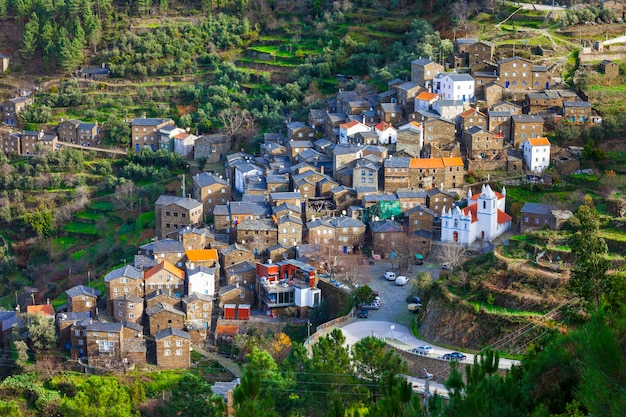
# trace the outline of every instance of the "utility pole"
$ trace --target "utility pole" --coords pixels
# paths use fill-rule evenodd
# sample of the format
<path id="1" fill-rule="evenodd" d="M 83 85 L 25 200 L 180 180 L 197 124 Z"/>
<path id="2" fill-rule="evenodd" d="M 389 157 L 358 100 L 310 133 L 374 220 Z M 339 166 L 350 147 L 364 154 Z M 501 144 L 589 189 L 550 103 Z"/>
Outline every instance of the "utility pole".
<path id="1" fill-rule="evenodd" d="M 181 182 L 182 196 L 184 197 L 186 196 L 185 179 L 185 174 L 182 174 L 182 184 Z"/>

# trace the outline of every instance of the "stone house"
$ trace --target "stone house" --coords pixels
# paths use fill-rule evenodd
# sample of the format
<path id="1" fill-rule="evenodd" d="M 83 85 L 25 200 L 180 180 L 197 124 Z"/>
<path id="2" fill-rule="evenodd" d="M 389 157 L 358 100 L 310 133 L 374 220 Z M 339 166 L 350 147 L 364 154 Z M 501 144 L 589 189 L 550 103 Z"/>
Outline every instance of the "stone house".
<path id="1" fill-rule="evenodd" d="M 378 177 L 379 167 L 370 162 L 366 160 L 358 160 L 356 164 L 352 170 L 352 187 L 363 186 L 373 187 L 378 191 Z"/>
<path id="2" fill-rule="evenodd" d="M 219 258 L 217 249 L 189 249 L 185 251 L 185 259 L 186 257 L 185 265 L 186 269 L 193 269 L 196 267 L 203 267 L 208 268 L 219 267 Z"/>
<path id="3" fill-rule="evenodd" d="M 131 121 L 131 148 L 134 152 L 138 152 L 142 149 L 147 148 L 153 151 L 158 150 L 159 146 L 159 139 L 158 134 L 159 130 L 166 126 L 173 126 L 175 125 L 174 121 L 170 119 L 150 118 L 136 118 Z"/>
<path id="4" fill-rule="evenodd" d="M 232 228 L 245 219 L 262 219 L 271 214 L 271 209 L 268 203 L 257 203 L 241 201 L 236 202 L 231 202 L 226 205 L 219 205 L 214 208 L 214 225 L 216 233 L 230 233 Z"/>
<path id="5" fill-rule="evenodd" d="M 505 91 L 503 86 L 495 80 L 485 83 L 483 90 L 484 99 L 486 103 L 487 108 L 503 100 Z M 481 80 L 477 80 L 478 84 Z M 479 90 L 477 89 L 477 95 Z"/>
<path id="6" fill-rule="evenodd" d="M 340 213 L 354 203 L 357 195 L 354 189 L 341 185 L 336 187 L 331 190 L 331 196 L 336 208 L 336 212 Z"/>
<path id="7" fill-rule="evenodd" d="M 423 121 L 424 131 L 424 146 L 428 145 L 439 148 L 444 146 L 449 143 L 454 141 L 456 136 L 456 127 L 454 122 L 440 118 L 436 118 Z"/>
<path id="8" fill-rule="evenodd" d="M 122 352 L 124 349 L 124 341 L 122 337 L 122 323 L 112 322 L 103 322 L 93 321 L 85 327 L 86 341 L 86 347 L 85 352 L 90 366 L 99 367 L 105 367 L 108 365 L 116 365 L 122 362 Z"/>
<path id="9" fill-rule="evenodd" d="M 456 199 L 456 195 L 455 194 L 443 191 L 437 188 L 434 188 L 427 191 L 427 207 L 435 213 L 435 221 L 441 212 L 444 208 L 448 211 L 454 207 L 454 203 Z"/>
<path id="10" fill-rule="evenodd" d="M 271 174 L 266 176 L 266 180 L 268 192 L 283 192 L 288 191 L 289 187 L 289 174 Z"/>
<path id="11" fill-rule="evenodd" d="M 247 260 L 232 265 L 224 268 L 224 281 L 226 285 L 236 285 L 234 284 L 246 285 L 253 282 L 255 275 L 256 262 L 251 260 Z"/>
<path id="12" fill-rule="evenodd" d="M 187 227 L 195 227 L 201 224 L 203 219 L 203 205 L 200 201 L 190 198 L 165 195 L 160 195 L 155 204 L 156 234 L 158 239 L 164 239 L 170 233 L 179 229 Z"/>
<path id="13" fill-rule="evenodd" d="M 93 319 L 88 317 L 86 318 L 78 318 L 70 324 L 69 345 L 70 354 L 73 359 L 84 358 L 87 354 L 87 334 L 86 330 L 89 325 L 93 323 Z M 89 314 L 87 313 L 70 313 L 73 314 Z M 67 342 L 64 342 L 64 345 L 67 349 Z"/>
<path id="14" fill-rule="evenodd" d="M 544 118 L 538 115 L 515 115 L 511 117 L 511 134 L 514 148 L 520 149 L 523 142 L 524 142 L 529 138 L 535 138 L 543 136 Z"/>
<path id="15" fill-rule="evenodd" d="M 148 307 L 145 311 L 148 319 L 149 329 L 148 327 L 149 335 L 153 336 L 163 329 L 174 328 L 181 330 L 185 328 L 185 313 L 179 308 L 160 302 Z"/>
<path id="16" fill-rule="evenodd" d="M 427 231 L 432 233 L 434 220 L 434 219 L 439 216 L 435 214 L 435 212 L 429 209 L 424 205 L 419 205 L 409 210 L 404 213 L 408 228 L 408 232 L 412 233 L 416 231 L 423 230 Z"/>
<path id="17" fill-rule="evenodd" d="M 394 220 L 382 220 L 380 221 L 371 221 L 368 225 L 370 230 L 373 252 L 380 254 L 384 254 L 387 258 L 393 250 L 395 250 L 397 245 L 401 245 L 401 239 L 405 236 L 405 232 L 401 224 Z"/>
<path id="18" fill-rule="evenodd" d="M 530 230 L 536 229 L 540 229 L 545 227 L 549 227 L 552 215 L 552 210 L 556 209 L 555 206 L 537 203 L 525 202 L 520 212 L 520 232 L 525 233 Z"/>
<path id="19" fill-rule="evenodd" d="M 309 139 L 314 138 L 315 130 L 301 122 L 298 121 L 286 122 L 287 138 L 291 140 L 300 140 Z"/>
<path id="20" fill-rule="evenodd" d="M 125 294 L 110 301 L 112 308 L 112 316 L 114 321 L 119 322 L 128 321 L 126 322 L 140 323 L 143 321 L 144 305 L 144 299 L 132 294 Z"/>
<path id="21" fill-rule="evenodd" d="M 445 189 L 461 187 L 464 183 L 464 164 L 462 158 L 458 157 L 446 157 L 442 158 L 411 158 L 409 174 L 410 176 L 410 182 L 409 186 L 420 189 L 428 189 L 439 186 Z"/>
<path id="22" fill-rule="evenodd" d="M 349 103 L 356 101 L 362 101 L 362 97 L 354 90 L 340 90 L 336 95 L 336 111 L 348 114 L 349 108 L 350 108 Z"/>
<path id="23" fill-rule="evenodd" d="M 507 101 L 501 101 L 491 106 L 490 110 L 497 112 L 508 112 L 511 116 L 516 115 L 521 115 L 523 112 L 523 107 L 514 103 Z"/>
<path id="24" fill-rule="evenodd" d="M 305 150 L 313 148 L 313 143 L 309 140 L 295 140 L 291 139 L 293 140 L 288 141 L 286 145 L 286 152 L 290 159 L 293 163 L 297 163 L 299 160 L 298 155 Z"/>
<path id="25" fill-rule="evenodd" d="M 498 111 L 488 111 L 489 123 L 489 131 L 496 135 L 502 136 L 505 141 L 511 141 L 511 116 L 510 112 Z"/>
<path id="26" fill-rule="evenodd" d="M 63 142 L 78 143 L 78 137 L 77 132 L 78 126 L 82 124 L 81 120 L 74 119 L 64 120 L 62 119 L 57 128 L 57 135 L 59 140 Z"/>
<path id="27" fill-rule="evenodd" d="M 461 126 L 461 131 L 466 131 L 473 127 L 478 127 L 484 130 L 488 130 L 488 122 L 487 115 L 483 113 L 477 108 L 470 107 L 469 109 L 464 112 L 460 114 Z"/>
<path id="28" fill-rule="evenodd" d="M 440 98 L 437 94 L 426 91 L 420 93 L 415 97 L 414 108 L 414 113 L 421 110 L 428 111 L 432 110 L 433 104 Z"/>
<path id="29" fill-rule="evenodd" d="M 377 113 L 379 118 L 381 122 L 385 122 L 391 124 L 398 124 L 402 120 L 403 114 L 403 109 L 399 104 L 395 103 L 380 103 L 377 109 Z"/>
<path id="30" fill-rule="evenodd" d="M 409 171 L 412 158 L 394 158 L 390 157 L 384 161 L 384 188 L 385 192 L 390 193 L 395 192 L 399 189 L 410 187 L 410 180 Z"/>
<path id="31" fill-rule="evenodd" d="M 101 292 L 98 290 L 82 285 L 78 285 L 65 291 L 66 297 L 67 310 L 70 312 L 90 312 L 93 318 L 97 316 L 97 302 Z"/>
<path id="32" fill-rule="evenodd" d="M 20 154 L 28 156 L 31 155 L 35 155 L 39 152 L 36 147 L 39 145 L 40 141 L 43 136 L 43 131 L 40 132 L 36 131 L 22 131 L 21 140 Z"/>
<path id="33" fill-rule="evenodd" d="M 212 134 L 208 135 L 203 135 L 197 138 L 194 143 L 194 158 L 197 162 L 200 158 L 205 158 L 207 163 L 211 164 L 218 163 L 224 158 L 224 156 L 232 150 L 232 144 L 231 140 L 227 135 L 221 134 Z"/>
<path id="34" fill-rule="evenodd" d="M 181 307 L 181 298 L 177 297 L 170 292 L 165 292 L 161 290 L 153 293 L 149 294 L 145 297 L 145 307 L 149 308 L 153 306 L 158 303 L 168 304 L 168 305 L 176 307 Z"/>
<path id="35" fill-rule="evenodd" d="M 17 154 L 21 154 L 21 140 L 22 134 L 19 132 L 15 132 L 5 136 L 0 136 L 0 147 L 6 155 Z"/>
<path id="36" fill-rule="evenodd" d="M 255 259 L 253 252 L 246 247 L 237 243 L 235 243 L 225 248 L 220 251 L 220 263 L 224 269 L 244 261 L 249 261 L 253 262 Z"/>
<path id="37" fill-rule="evenodd" d="M 325 121 L 325 135 L 326 139 L 334 143 L 337 143 L 339 139 L 339 125 L 347 121 L 349 117 L 344 113 L 327 113 Z"/>
<path id="38" fill-rule="evenodd" d="M 209 296 L 193 292 L 183 298 L 182 302 L 187 321 L 199 321 L 203 323 L 205 329 L 209 329 L 211 321 L 211 315 L 213 307 L 213 296 Z"/>
<path id="39" fill-rule="evenodd" d="M 288 204 L 296 206 L 300 206 L 302 203 L 302 196 L 300 193 L 293 191 L 295 192 L 282 192 L 270 193 L 269 198 L 270 196 L 270 203 L 273 207 L 282 205 L 283 204 Z"/>
<path id="40" fill-rule="evenodd" d="M 608 78 L 614 78 L 618 76 L 619 74 L 619 65 L 612 61 L 608 60 L 604 60 L 600 62 L 599 67 L 600 72 L 606 76 Z"/>
<path id="41" fill-rule="evenodd" d="M 277 242 L 287 247 L 298 246 L 302 241 L 303 224 L 301 218 L 294 215 L 285 215 L 277 218 L 276 222 L 278 234 L 277 238 Z"/>
<path id="42" fill-rule="evenodd" d="M 231 190 L 228 182 L 216 174 L 207 172 L 203 172 L 193 176 L 193 198 L 202 203 L 204 215 L 209 215 L 213 213 L 214 207 L 219 204 L 226 204 L 231 198 Z"/>
<path id="43" fill-rule="evenodd" d="M 62 312 L 56 314 L 56 323 L 61 347 L 67 351 L 71 351 L 74 347 L 78 352 L 78 344 L 72 346 L 72 335 L 75 325 L 80 322 L 85 321 L 88 323 L 91 317 L 89 312 Z M 8 343 L 13 326 L 12 323 L 5 320 L 7 312 L 2 312 L 3 320 L 3 327 L 9 329 L 6 339 L 3 331 L 3 342 L 7 341 L 5 349 L 9 349 Z M 84 354 L 84 339 L 82 339 L 81 347 Z M 12 316 L 16 317 L 16 312 L 14 311 Z M 18 323 L 15 320 L 14 323 Z"/>
<path id="44" fill-rule="evenodd" d="M 558 173 L 563 176 L 569 175 L 576 171 L 576 170 L 580 169 L 580 161 L 576 158 L 570 156 L 557 154 L 552 158 L 552 162 L 555 166 Z"/>
<path id="45" fill-rule="evenodd" d="M 97 145 L 99 142 L 99 130 L 98 123 L 86 123 L 82 122 L 76 127 L 77 143 L 83 146 L 88 146 Z"/>
<path id="46" fill-rule="evenodd" d="M 253 252 L 255 256 L 265 254 L 267 249 L 277 243 L 278 235 L 278 229 L 273 220 L 271 219 L 244 219 L 236 226 L 235 233 L 235 238 L 236 242 L 246 247 Z"/>
<path id="47" fill-rule="evenodd" d="M 444 71 L 444 67 L 440 64 L 426 58 L 420 58 L 412 61 L 411 64 L 411 82 L 423 87 L 432 86 L 432 81 L 436 75 Z"/>
<path id="48" fill-rule="evenodd" d="M 334 245 L 335 243 L 334 229 L 333 225 L 329 223 L 328 219 L 321 218 L 317 218 L 313 217 L 311 221 L 307 222 L 306 229 L 308 232 L 308 238 L 307 240 L 309 244 L 326 245 Z"/>
<path id="49" fill-rule="evenodd" d="M 156 360 L 158 368 L 163 369 L 186 369 L 190 367 L 190 361 L 191 339 L 189 333 L 180 329 L 174 328 L 167 328 L 160 331 L 155 334 L 156 352 Z"/>
<path id="50" fill-rule="evenodd" d="M 333 160 L 334 172 L 335 174 L 342 168 L 347 166 L 350 167 L 354 161 L 363 157 L 363 147 L 356 145 L 350 145 L 338 144 L 333 150 Z M 333 177 L 337 180 L 336 176 Z"/>
<path id="51" fill-rule="evenodd" d="M 402 189 L 404 190 L 399 190 L 395 193 L 400 204 L 403 213 L 417 206 L 426 205 L 427 195 L 424 191 L 420 191 L 408 189 Z"/>
<path id="52" fill-rule="evenodd" d="M 110 75 L 110 70 L 103 65 L 102 67 L 93 67 L 83 68 L 76 72 L 79 78 L 86 79 L 97 81 L 103 81 L 108 79 Z"/>
<path id="53" fill-rule="evenodd" d="M 503 141 L 496 137 L 492 133 L 476 126 L 463 132 L 463 139 L 466 150 L 466 155 L 467 159 L 492 159 L 498 155 L 503 149 Z"/>
<path id="54" fill-rule="evenodd" d="M 326 116 L 327 110 L 321 109 L 310 109 L 308 117 L 308 124 L 316 130 L 320 132 L 323 128 Z"/>
<path id="55" fill-rule="evenodd" d="M 506 90 L 530 90 L 540 91 L 549 88 L 548 81 L 548 76 L 547 69 L 544 67 L 533 65 L 530 60 L 516 56 L 514 57 L 502 59 L 497 62 L 498 66 L 498 72 L 500 80 Z"/>
<path id="56" fill-rule="evenodd" d="M 8 126 L 15 126 L 19 123 L 18 115 L 29 105 L 33 104 L 34 100 L 32 97 L 17 97 L 5 101 L 2 105 L 2 109 L 3 111 L 1 120 Z"/>
<path id="57" fill-rule="evenodd" d="M 495 49 L 495 45 L 493 43 L 485 41 L 479 41 L 467 46 L 467 66 L 471 67 L 478 64 L 482 62 L 492 62 Z"/>
<path id="58" fill-rule="evenodd" d="M 166 261 L 180 268 L 183 267 L 185 259 L 185 251 L 181 240 L 166 238 L 166 239 L 154 241 L 139 247 L 139 254 L 144 256 L 153 260 L 153 262 L 147 269 L 152 267 L 163 261 Z"/>
<path id="59" fill-rule="evenodd" d="M 219 308 L 223 309 L 226 304 L 237 304 L 241 303 L 246 304 L 253 304 L 255 300 L 254 284 L 256 280 L 256 262 L 255 265 L 254 263 L 255 269 L 253 280 L 248 280 L 248 284 L 238 283 L 226 285 L 221 287 L 219 293 Z"/>
<path id="60" fill-rule="evenodd" d="M 184 290 L 184 272 L 180 269 L 165 260 L 157 265 L 145 272 L 144 276 L 145 286 L 145 296 L 147 296 L 158 291 L 175 294 L 179 299 Z"/>
<path id="61" fill-rule="evenodd" d="M 350 253 L 360 251 L 360 249 L 364 243 L 366 230 L 366 224 L 357 219 L 343 215 L 339 217 L 328 218 L 328 222 L 334 229 L 334 239 L 339 249 L 344 253 Z"/>
<path id="62" fill-rule="evenodd" d="M 124 362 L 126 362 L 141 366 L 146 364 L 147 354 L 147 348 L 146 341 L 143 336 L 143 326 L 137 323 L 131 322 L 124 322 L 122 329 L 123 350 L 122 353 Z"/>
<path id="63" fill-rule="evenodd" d="M 563 102 L 563 119 L 573 123 L 585 123 L 590 121 L 592 113 L 592 106 L 590 102 L 579 101 L 581 102 Z"/>
<path id="64" fill-rule="evenodd" d="M 143 275 L 143 271 L 127 264 L 126 266 L 115 269 L 105 275 L 104 280 L 107 298 L 107 310 L 109 314 L 113 314 L 113 299 L 121 297 L 126 294 L 138 297 L 143 297 L 144 293 L 143 284 L 144 286 Z"/>

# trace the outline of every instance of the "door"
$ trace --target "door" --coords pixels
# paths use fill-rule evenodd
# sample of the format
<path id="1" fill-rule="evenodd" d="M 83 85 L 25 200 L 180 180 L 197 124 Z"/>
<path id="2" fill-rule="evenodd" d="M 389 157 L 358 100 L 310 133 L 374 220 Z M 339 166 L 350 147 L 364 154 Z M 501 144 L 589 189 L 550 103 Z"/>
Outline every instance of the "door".
<path id="1" fill-rule="evenodd" d="M 484 240 L 485 238 L 485 232 L 483 231 L 481 231 L 481 239 Z"/>
<path id="2" fill-rule="evenodd" d="M 509 81 L 506 81 L 505 85 L 505 89 L 506 87 L 508 90 L 510 83 Z"/>

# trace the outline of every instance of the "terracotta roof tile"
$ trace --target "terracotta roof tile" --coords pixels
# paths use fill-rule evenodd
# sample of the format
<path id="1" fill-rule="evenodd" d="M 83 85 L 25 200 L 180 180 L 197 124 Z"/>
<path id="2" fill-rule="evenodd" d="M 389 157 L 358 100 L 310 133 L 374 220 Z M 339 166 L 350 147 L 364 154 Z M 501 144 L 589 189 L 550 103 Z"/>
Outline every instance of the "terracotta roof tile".
<path id="1" fill-rule="evenodd" d="M 539 137 L 537 138 L 530 138 L 528 139 L 532 147 L 533 146 L 549 146 L 551 145 L 549 141 L 546 137 Z"/>

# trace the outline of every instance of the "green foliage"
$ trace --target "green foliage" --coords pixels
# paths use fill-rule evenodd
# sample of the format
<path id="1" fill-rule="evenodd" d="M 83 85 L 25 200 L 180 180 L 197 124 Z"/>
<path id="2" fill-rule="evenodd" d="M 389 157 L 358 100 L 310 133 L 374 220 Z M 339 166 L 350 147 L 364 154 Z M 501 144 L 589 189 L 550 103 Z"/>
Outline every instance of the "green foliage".
<path id="1" fill-rule="evenodd" d="M 167 417 L 173 417 L 182 415 L 192 417 L 216 417 L 224 415 L 224 411 L 223 400 L 217 396 L 213 396 L 210 385 L 206 381 L 191 373 L 184 373 L 179 380 L 175 387 L 172 389 L 171 396 L 160 409 L 160 415 Z"/>
<path id="2" fill-rule="evenodd" d="M 352 356 L 357 373 L 363 379 L 377 383 L 380 383 L 386 375 L 398 375 L 405 374 L 409 371 L 407 364 L 398 353 L 393 350 L 387 350 L 385 342 L 374 337 L 369 336 L 360 340 L 352 346 Z"/>
<path id="3" fill-rule="evenodd" d="M 78 387 L 78 391 L 74 397 L 64 397 L 61 403 L 61 412 L 63 416 L 72 417 L 107 417 L 113 415 L 123 417 L 136 417 L 139 413 L 133 412 L 129 394 L 115 379 L 96 376 L 90 376 Z"/>
<path id="4" fill-rule="evenodd" d="M 46 238 L 53 234 L 55 230 L 54 221 L 52 210 L 46 208 L 41 205 L 38 209 L 30 212 L 26 212 L 23 217 L 24 222 L 28 224 L 36 234 L 41 237 Z"/>
<path id="5" fill-rule="evenodd" d="M 6 401 L 0 400 L 0 415 L 7 417 L 21 417 L 23 416 L 18 405 L 15 401 Z"/>
<path id="6" fill-rule="evenodd" d="M 57 391 L 46 389 L 40 381 L 36 373 L 33 372 L 7 377 L 0 385 L 3 391 L 10 393 L 19 398 L 25 398 L 32 402 L 37 410 L 42 410 L 47 406 L 60 400 L 60 396 Z"/>
<path id="7" fill-rule="evenodd" d="M 363 285 L 356 289 L 353 294 L 354 302 L 357 307 L 363 304 L 368 304 L 373 302 L 375 297 L 373 290 L 367 285 Z"/>
<path id="8" fill-rule="evenodd" d="M 33 315 L 29 315 L 25 325 L 29 335 L 29 339 L 33 347 L 38 350 L 48 350 L 52 349 L 56 346 L 58 339 L 54 322 L 54 318 L 38 314 Z"/>

